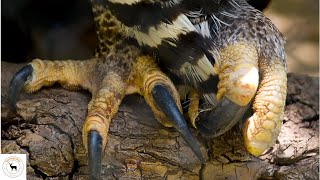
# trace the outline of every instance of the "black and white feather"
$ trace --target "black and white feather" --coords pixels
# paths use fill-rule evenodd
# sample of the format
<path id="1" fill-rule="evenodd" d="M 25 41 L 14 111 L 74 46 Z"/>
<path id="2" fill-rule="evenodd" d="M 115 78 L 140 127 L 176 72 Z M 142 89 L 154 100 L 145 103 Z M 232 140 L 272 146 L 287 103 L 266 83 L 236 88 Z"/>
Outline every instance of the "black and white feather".
<path id="1" fill-rule="evenodd" d="M 272 56 L 276 56 L 281 59 L 285 59 L 284 49 L 282 49 L 284 42 L 280 32 L 274 26 L 262 13 L 251 6 L 244 0 L 136 0 L 95 0 L 106 5 L 120 23 L 123 33 L 127 36 L 135 39 L 140 46 L 149 53 L 155 54 L 161 63 L 172 73 L 184 80 L 184 82 L 200 91 L 207 102 L 213 105 L 216 103 L 215 96 L 217 89 L 216 85 L 218 81 L 216 67 L 219 63 L 219 50 L 227 45 L 242 41 L 253 43 L 258 49 L 259 55 L 267 57 Z"/>

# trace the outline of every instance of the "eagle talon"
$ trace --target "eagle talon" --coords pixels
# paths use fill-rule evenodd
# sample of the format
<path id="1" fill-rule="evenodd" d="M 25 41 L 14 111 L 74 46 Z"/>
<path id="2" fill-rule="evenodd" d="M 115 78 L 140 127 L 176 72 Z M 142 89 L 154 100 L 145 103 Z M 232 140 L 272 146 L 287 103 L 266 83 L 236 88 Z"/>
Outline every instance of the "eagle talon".
<path id="1" fill-rule="evenodd" d="M 88 115 L 83 130 L 83 143 L 88 151 L 90 173 L 91 179 L 100 179 L 102 157 L 107 141 L 107 137 L 110 123 L 117 112 L 124 96 L 135 93 L 142 95 L 151 108 L 157 120 L 167 127 L 174 126 L 184 139 L 201 162 L 205 164 L 205 159 L 197 142 L 190 131 L 183 117 L 178 93 L 167 75 L 161 72 L 154 58 L 144 56 L 137 57 L 142 52 L 134 46 L 130 46 L 132 40 L 126 41 L 127 37 L 135 38 L 140 46 L 147 52 L 155 55 L 168 73 L 177 76 L 177 80 L 185 80 L 184 84 L 193 88 L 209 102 L 213 109 L 199 114 L 201 121 L 195 123 L 195 119 L 198 115 L 197 109 L 199 105 L 198 97 L 192 104 L 189 112 L 193 125 L 197 127 L 204 136 L 211 137 L 219 136 L 228 130 L 242 118 L 252 101 L 254 113 L 245 124 L 243 130 L 245 146 L 251 154 L 257 156 L 274 144 L 279 134 L 282 122 L 286 93 L 286 64 L 283 37 L 267 18 L 247 4 L 245 0 L 227 0 L 221 4 L 219 0 L 207 9 L 201 1 L 180 1 L 170 5 L 161 1 L 150 2 L 143 0 L 138 0 L 134 3 L 121 0 L 107 1 L 91 0 L 93 13 L 98 30 L 97 35 L 100 42 L 96 57 L 85 61 L 51 61 L 33 60 L 32 65 L 27 65 L 18 72 L 10 83 L 9 101 L 14 109 L 18 95 L 23 87 L 28 92 L 34 92 L 45 86 L 49 86 L 57 82 L 65 88 L 72 90 L 82 88 L 90 91 L 93 97 L 88 106 Z M 137 13 L 133 10 L 122 12 L 123 8 L 140 8 L 144 13 Z M 145 11 L 141 5 L 152 8 L 152 11 Z M 218 85 L 210 81 L 219 79 Z M 160 18 L 154 16 L 163 11 Z M 156 11 L 153 5 L 158 6 L 160 11 Z M 32 81 L 27 80 L 33 74 Z M 220 101 L 215 107 L 216 100 Z"/>
<path id="2" fill-rule="evenodd" d="M 152 94 L 153 98 L 157 105 L 169 119 L 173 125 L 176 130 L 180 133 L 183 138 L 188 144 L 192 150 L 198 158 L 202 163 L 205 163 L 206 161 L 204 157 L 201 152 L 200 148 L 197 143 L 197 142 L 188 128 L 186 121 L 184 119 L 182 114 L 176 104 L 172 96 L 168 90 L 162 85 L 155 85 L 152 90 Z"/>
<path id="3" fill-rule="evenodd" d="M 243 116 L 247 109 L 248 109 L 249 105 L 244 106 L 240 106 L 230 100 L 226 97 L 223 97 L 223 98 L 213 110 L 204 112 L 199 114 L 201 121 L 197 121 L 197 126 L 199 130 L 203 136 L 211 138 L 212 137 L 216 137 L 221 135 L 232 128 Z"/>
<path id="4" fill-rule="evenodd" d="M 100 179 L 101 166 L 102 152 L 102 138 L 100 134 L 96 131 L 90 131 L 88 137 L 88 149 L 89 163 L 90 173 L 91 179 Z"/>
<path id="5" fill-rule="evenodd" d="M 32 75 L 33 71 L 33 67 L 29 64 L 20 69 L 13 77 L 10 83 L 9 88 L 9 103 L 11 107 L 15 112 L 16 110 L 16 102 L 21 91 L 29 77 Z"/>

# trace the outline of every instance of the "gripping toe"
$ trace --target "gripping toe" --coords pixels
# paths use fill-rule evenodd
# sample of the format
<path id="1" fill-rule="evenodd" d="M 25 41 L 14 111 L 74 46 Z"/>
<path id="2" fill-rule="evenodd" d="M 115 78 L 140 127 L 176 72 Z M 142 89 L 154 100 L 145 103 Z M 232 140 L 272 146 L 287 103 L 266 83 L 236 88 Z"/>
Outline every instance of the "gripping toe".
<path id="1" fill-rule="evenodd" d="M 32 74 L 33 72 L 33 68 L 30 64 L 26 66 L 25 66 L 16 73 L 13 77 L 10 83 L 9 88 L 9 103 L 11 107 L 15 110 L 16 110 L 16 102 L 21 91 L 25 83 Z"/>

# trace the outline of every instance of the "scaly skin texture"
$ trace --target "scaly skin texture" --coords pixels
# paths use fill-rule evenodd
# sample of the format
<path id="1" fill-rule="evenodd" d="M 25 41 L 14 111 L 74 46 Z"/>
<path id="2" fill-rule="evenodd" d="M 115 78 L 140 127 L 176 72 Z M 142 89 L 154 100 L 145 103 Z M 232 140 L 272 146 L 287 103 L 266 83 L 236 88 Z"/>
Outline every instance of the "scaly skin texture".
<path id="1" fill-rule="evenodd" d="M 87 74 L 92 74 L 93 72 L 94 64 L 97 63 L 97 59 L 93 59 L 85 61 L 76 61 L 72 60 L 60 61 L 55 61 L 35 59 L 32 63 L 32 67 L 35 69 L 30 79 L 24 87 L 25 91 L 29 93 L 35 92 L 44 86 L 50 86 L 56 82 L 60 83 L 64 88 L 71 90 L 76 90 L 81 88 L 89 90 L 91 92 L 93 91 L 92 87 L 92 83 L 94 83 L 95 79 L 86 79 Z"/>
<path id="2" fill-rule="evenodd" d="M 224 47 L 219 53 L 219 60 L 220 64 L 216 64 L 215 68 L 219 75 L 218 91 L 217 96 L 218 101 L 224 96 L 225 96 L 238 105 L 243 106 L 248 105 L 254 98 L 253 105 L 254 114 L 249 118 L 248 118 L 243 127 L 244 142 L 248 152 L 255 156 L 259 156 L 266 150 L 275 144 L 281 128 L 285 103 L 287 88 L 286 90 L 287 81 L 285 64 L 282 60 L 274 58 L 275 59 L 258 58 L 257 50 L 251 43 L 240 42 Z M 190 120 L 194 127 L 196 127 L 195 123 L 199 110 L 199 97 L 197 93 L 191 91 L 190 96 L 190 104 L 188 112 Z M 259 83 L 259 74 L 260 76 L 261 80 Z M 225 113 L 228 113 L 227 108 Z"/>
<path id="3" fill-rule="evenodd" d="M 158 106 L 154 106 L 155 103 L 153 98 L 151 95 L 151 91 L 156 84 L 165 84 L 171 92 L 171 94 L 176 98 L 174 98 L 179 109 L 182 113 L 182 108 L 180 102 L 179 94 L 176 90 L 175 86 L 174 85 L 168 77 L 163 73 L 162 73 L 153 59 L 149 57 L 139 57 L 138 60 L 138 64 L 137 62 L 134 66 L 134 76 L 131 78 L 130 83 L 133 84 L 138 84 L 139 89 L 136 90 L 136 92 L 143 96 L 148 104 L 149 104 L 157 120 L 167 127 L 172 127 L 172 123 L 168 121 L 168 118 L 156 107 Z"/>
<path id="4" fill-rule="evenodd" d="M 179 95 L 170 79 L 161 72 L 156 63 L 150 56 L 141 56 L 137 53 L 132 52 L 140 52 L 136 49 L 131 47 L 126 47 L 117 54 L 112 54 L 103 59 L 94 58 L 89 60 L 83 61 L 70 60 L 66 61 L 53 61 L 37 59 L 30 63 L 34 70 L 31 80 L 26 83 L 25 88 L 25 92 L 34 92 L 45 86 L 49 86 L 57 82 L 67 89 L 74 90 L 82 88 L 89 90 L 92 94 L 92 99 L 88 106 L 88 114 L 83 129 L 83 140 L 85 147 L 87 143 L 88 132 L 92 130 L 99 132 L 103 139 L 103 150 L 106 144 L 110 122 L 117 112 L 120 104 L 124 96 L 129 94 L 138 93 L 145 97 L 146 102 L 150 105 L 156 118 L 164 125 L 168 127 L 172 127 L 172 123 L 168 121 L 168 117 L 157 107 L 150 92 L 156 84 L 161 84 L 168 88 L 181 111 L 180 99 Z M 130 48 L 131 56 L 122 52 L 127 52 Z"/>
<path id="5" fill-rule="evenodd" d="M 260 62 L 260 67 L 262 79 L 260 83 L 259 89 L 255 98 L 253 105 L 254 113 L 246 122 L 243 128 L 243 132 L 245 145 L 248 151 L 253 155 L 258 156 L 262 154 L 265 150 L 274 145 L 277 138 L 280 132 L 281 127 L 284 114 L 284 110 L 286 94 L 287 90 L 287 81 L 285 67 L 282 61 L 280 61 L 277 59 L 273 59 L 269 61 L 262 59 Z"/>
<path id="6" fill-rule="evenodd" d="M 258 64 L 258 60 L 257 51 L 253 45 L 244 42 L 240 42 L 233 45 L 227 46 L 220 51 L 220 57 L 219 62 L 221 63 L 216 66 L 219 76 L 217 99 L 220 100 L 224 95 L 232 101 L 241 106 L 247 105 L 253 98 L 258 87 L 259 79 L 258 70 L 259 72 Z"/>

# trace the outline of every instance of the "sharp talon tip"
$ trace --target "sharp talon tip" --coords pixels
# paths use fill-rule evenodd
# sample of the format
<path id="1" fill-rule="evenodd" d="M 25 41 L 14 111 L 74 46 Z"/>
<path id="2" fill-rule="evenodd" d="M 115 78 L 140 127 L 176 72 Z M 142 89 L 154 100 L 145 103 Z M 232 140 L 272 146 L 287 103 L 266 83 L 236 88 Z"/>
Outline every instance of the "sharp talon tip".
<path id="1" fill-rule="evenodd" d="M 8 96 L 9 104 L 12 110 L 16 111 L 16 103 L 19 95 L 25 83 L 32 74 L 33 70 L 33 67 L 29 64 L 30 65 L 25 66 L 21 69 L 15 74 L 10 82 L 9 87 L 9 91 Z"/>
<path id="2" fill-rule="evenodd" d="M 100 179 L 101 168 L 102 154 L 102 138 L 100 134 L 96 131 L 90 131 L 88 135 L 88 147 L 89 165 L 91 179 L 98 180 L 96 179 Z"/>
<path id="3" fill-rule="evenodd" d="M 181 135 L 190 147 L 199 160 L 203 163 L 206 161 L 204 157 L 201 152 L 200 148 L 197 142 L 190 131 L 185 120 L 184 119 L 172 96 L 169 91 L 165 86 L 161 85 L 155 85 L 152 91 L 153 98 L 156 103 L 158 106 L 162 111 L 171 121 L 174 127 Z"/>

